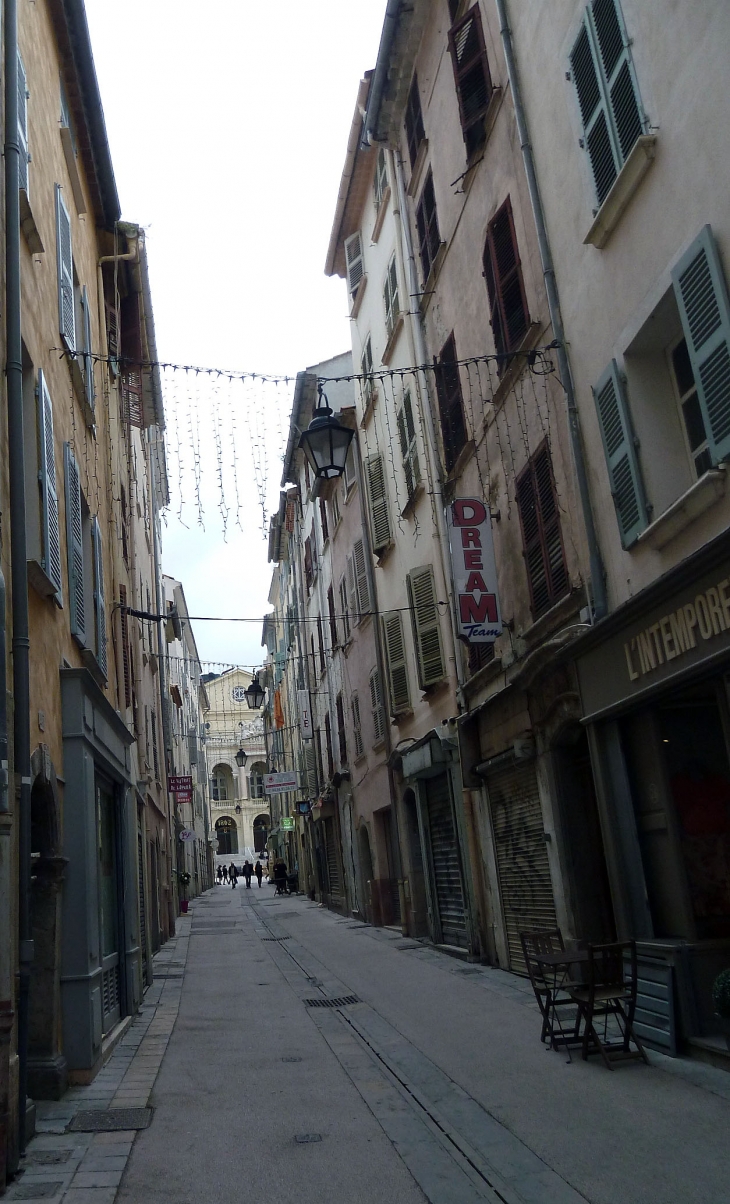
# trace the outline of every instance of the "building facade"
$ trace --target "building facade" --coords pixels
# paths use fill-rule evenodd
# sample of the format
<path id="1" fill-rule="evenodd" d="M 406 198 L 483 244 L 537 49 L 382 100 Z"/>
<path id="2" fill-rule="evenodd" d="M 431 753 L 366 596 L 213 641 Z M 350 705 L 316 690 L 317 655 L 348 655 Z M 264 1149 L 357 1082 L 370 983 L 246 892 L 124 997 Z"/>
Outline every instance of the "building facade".
<path id="1" fill-rule="evenodd" d="M 266 851 L 271 821 L 264 789 L 264 775 L 268 770 L 261 712 L 248 706 L 245 693 L 254 676 L 239 667 L 217 674 L 209 673 L 203 677 L 209 705 L 205 715 L 205 747 L 215 861 L 217 865 L 229 865 L 232 859 L 239 867 L 246 858 L 253 863 L 259 854 Z M 239 767 L 235 756 L 242 749 L 245 754 L 245 764 Z"/>

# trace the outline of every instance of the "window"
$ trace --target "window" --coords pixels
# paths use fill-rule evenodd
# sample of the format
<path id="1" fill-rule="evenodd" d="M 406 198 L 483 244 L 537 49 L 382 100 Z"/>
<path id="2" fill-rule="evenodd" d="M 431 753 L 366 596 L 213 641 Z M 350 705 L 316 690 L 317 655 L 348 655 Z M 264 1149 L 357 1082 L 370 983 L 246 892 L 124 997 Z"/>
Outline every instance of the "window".
<path id="1" fill-rule="evenodd" d="M 355 440 L 352 440 L 346 457 L 344 474 L 345 490 L 347 494 L 356 482 L 356 470 L 354 458 L 354 454 Z"/>
<path id="2" fill-rule="evenodd" d="M 58 271 L 59 316 L 59 329 L 65 345 L 69 352 L 75 353 L 76 344 L 74 286 L 74 276 L 70 217 L 61 192 L 60 186 L 56 184 L 57 253 Z"/>
<path id="3" fill-rule="evenodd" d="M 122 376 L 122 414 L 124 422 L 141 429 L 144 424 L 143 416 L 142 383 L 141 371 L 134 369 L 127 369 Z"/>
<path id="4" fill-rule="evenodd" d="M 394 252 L 389 264 L 385 280 L 383 294 L 384 298 L 386 331 L 388 339 L 392 336 L 400 313 L 396 257 Z"/>
<path id="5" fill-rule="evenodd" d="M 397 611 L 383 615 L 383 628 L 388 676 L 391 715 L 396 716 L 411 709 L 411 705 L 402 618 L 402 614 Z"/>
<path id="6" fill-rule="evenodd" d="M 93 408 L 95 399 L 94 370 L 91 324 L 91 309 L 86 285 L 78 291 L 79 311 L 79 327 L 81 339 L 80 350 L 82 354 L 81 364 L 83 377 L 83 386 L 87 402 Z M 138 425 L 142 426 L 141 383 L 141 379 L 139 392 L 140 398 L 140 420 Z M 132 375 L 140 376 L 138 372 Z"/>
<path id="7" fill-rule="evenodd" d="M 336 707 L 337 729 L 339 761 L 340 767 L 347 765 L 348 758 L 347 753 L 346 735 L 344 715 L 344 709 L 342 695 L 338 694 L 336 700 Z"/>
<path id="8" fill-rule="evenodd" d="M 533 618 L 536 619 L 568 592 L 569 584 L 563 549 L 558 508 L 549 448 L 546 441 L 529 462 L 517 479 L 516 494 L 522 532 L 524 554 L 528 577 Z"/>
<path id="9" fill-rule="evenodd" d="M 645 124 L 630 49 L 630 43 L 617 0 L 593 0 L 586 10 L 579 35 L 570 56 L 572 78 L 576 89 L 584 133 L 584 145 L 589 157 L 599 206 L 603 202 L 637 139 L 643 132 Z"/>
<path id="10" fill-rule="evenodd" d="M 407 578 L 409 602 L 411 613 L 420 687 L 424 690 L 442 680 L 446 674 L 445 662 L 442 645 L 439 614 L 432 566 L 427 566 L 409 573 Z"/>
<path id="11" fill-rule="evenodd" d="M 351 699 L 351 709 L 353 724 L 353 733 L 356 759 L 363 755 L 364 749 L 362 733 L 362 726 L 360 708 L 359 697 L 355 692 Z"/>
<path id="12" fill-rule="evenodd" d="M 19 189 L 23 191 L 28 195 L 29 189 L 29 166 L 30 158 L 28 150 L 28 97 L 26 72 L 20 55 L 18 55 L 17 63 L 18 83 L 18 119 L 19 163 Z"/>
<path id="13" fill-rule="evenodd" d="M 336 616 L 333 587 L 329 586 L 327 592 L 328 616 L 329 622 L 331 645 L 332 649 L 336 648 L 338 644 L 338 636 Z"/>
<path id="14" fill-rule="evenodd" d="M 529 318 L 510 202 L 509 197 L 489 224 L 483 259 L 484 273 L 487 285 L 490 305 L 490 318 L 497 355 L 504 355 L 518 347 L 529 327 Z"/>
<path id="15" fill-rule="evenodd" d="M 348 285 L 351 303 L 354 304 L 364 273 L 364 266 L 361 237 L 359 231 L 346 239 L 344 244 Z"/>
<path id="16" fill-rule="evenodd" d="M 314 577 L 312 554 L 312 544 L 311 537 L 306 537 L 304 547 L 304 567 L 306 587 L 308 591 L 312 588 Z"/>
<path id="17" fill-rule="evenodd" d="M 339 584 L 339 601 L 344 638 L 343 643 L 347 643 L 350 638 L 350 619 L 346 578 L 343 577 Z"/>
<path id="18" fill-rule="evenodd" d="M 449 47 L 451 54 L 458 100 L 461 125 L 468 159 L 481 148 L 487 138 L 484 120 L 492 94 L 492 85 L 487 60 L 479 8 L 476 3 L 462 19 L 453 25 L 449 33 Z"/>
<path id="19" fill-rule="evenodd" d="M 266 764 L 258 762 L 252 765 L 249 775 L 249 797 L 252 799 L 264 799 L 264 775 L 266 771 Z"/>
<path id="20" fill-rule="evenodd" d="M 62 584 L 60 527 L 53 419 L 53 406 L 43 373 L 38 373 L 38 478 L 40 493 L 41 525 L 41 566 L 55 592 L 57 604 L 62 605 Z"/>
<path id="21" fill-rule="evenodd" d="M 423 273 L 424 285 L 428 280 L 429 276 L 441 244 L 435 200 L 432 172 L 429 170 L 416 211 L 416 218 L 420 255 Z"/>
<path id="22" fill-rule="evenodd" d="M 160 779 L 159 764 L 158 737 L 157 726 L 157 717 L 156 713 L 153 709 L 151 712 L 151 730 L 152 742 L 153 766 L 156 780 Z"/>
<path id="23" fill-rule="evenodd" d="M 672 348 L 670 356 L 672 376 L 676 392 L 688 447 L 694 465 L 695 473 L 698 478 L 712 466 L 712 459 L 709 447 L 709 441 L 699 401 L 697 388 L 686 339 L 684 337 Z"/>
<path id="24" fill-rule="evenodd" d="M 378 153 L 373 184 L 375 209 L 377 214 L 380 209 L 384 199 L 388 185 L 388 181 L 387 162 L 385 150 L 381 147 Z"/>
<path id="25" fill-rule="evenodd" d="M 384 461 L 381 455 L 367 457 L 365 464 L 373 551 L 379 556 L 391 543 L 391 535 Z"/>
<path id="26" fill-rule="evenodd" d="M 330 500 L 331 515 L 333 531 L 337 530 L 341 517 L 340 505 L 339 498 L 339 485 L 337 485 Z"/>
<path id="27" fill-rule="evenodd" d="M 125 585 L 120 585 L 119 589 L 120 611 L 121 643 L 124 695 L 124 702 L 126 709 L 131 705 L 132 683 L 131 652 L 129 638 L 127 607 L 127 594 Z"/>
<path id="28" fill-rule="evenodd" d="M 420 147 L 425 137 L 417 76 L 414 75 L 408 95 L 405 118 L 405 125 L 410 164 L 411 168 L 414 167 Z"/>
<path id="29" fill-rule="evenodd" d="M 214 772 L 211 778 L 211 797 L 213 801 L 222 802 L 228 801 L 228 793 L 226 777 L 221 769 L 219 772 Z"/>
<path id="30" fill-rule="evenodd" d="M 320 496 L 319 501 L 319 506 L 320 518 L 323 541 L 327 541 L 329 538 L 329 532 L 325 499 Z"/>
<path id="31" fill-rule="evenodd" d="M 410 391 L 406 390 L 402 405 L 397 415 L 397 423 L 399 440 L 405 475 L 408 499 L 412 498 L 421 480 L 412 403 Z"/>
<path id="32" fill-rule="evenodd" d="M 105 679 L 108 675 L 107 636 L 104 587 L 103 554 L 103 548 L 100 523 L 95 515 L 91 523 L 94 569 L 94 590 L 93 597 L 95 628 L 96 652 L 96 659 Z M 156 740 L 156 732 L 153 726 L 153 739 Z M 155 769 L 157 767 L 155 752 Z"/>
<path id="33" fill-rule="evenodd" d="M 469 644 L 468 651 L 468 667 L 470 674 L 474 674 L 494 659 L 494 643 L 485 643 L 481 644 Z"/>
<path id="34" fill-rule="evenodd" d="M 370 674 L 369 682 L 371 699 L 371 709 L 373 728 L 373 743 L 378 744 L 385 736 L 385 717 L 380 679 L 377 667 Z"/>
<path id="35" fill-rule="evenodd" d="M 326 667 L 326 660 L 325 653 L 322 618 L 318 615 L 317 620 L 317 633 L 319 657 L 320 674 L 324 674 Z"/>
<path id="36" fill-rule="evenodd" d="M 369 615 L 371 605 L 368 579 L 365 547 L 362 538 L 354 542 L 352 556 L 348 557 L 346 562 L 348 582 L 348 590 L 350 598 L 350 614 L 355 616 L 356 625 Z"/>
<path id="37" fill-rule="evenodd" d="M 71 449 L 71 445 L 67 442 L 64 446 L 65 466 L 67 562 L 68 566 L 71 634 L 81 646 L 85 647 L 87 643 L 87 625 L 83 518 L 79 468 Z"/>
<path id="38" fill-rule="evenodd" d="M 363 351 L 361 357 L 361 373 L 363 377 L 363 393 L 366 406 L 372 401 L 375 389 L 375 382 L 372 374 L 373 368 L 372 344 L 370 335 L 369 334 L 363 346 Z"/>
<path id="39" fill-rule="evenodd" d="M 326 712 L 324 718 L 325 739 L 326 745 L 327 769 L 327 776 L 331 779 L 334 773 L 334 763 L 332 739 L 331 724 L 329 712 Z"/>
<path id="40" fill-rule="evenodd" d="M 461 384 L 454 337 L 452 334 L 442 349 L 441 354 L 437 362 L 435 376 L 444 449 L 446 472 L 450 472 L 466 442 L 466 435 Z"/>

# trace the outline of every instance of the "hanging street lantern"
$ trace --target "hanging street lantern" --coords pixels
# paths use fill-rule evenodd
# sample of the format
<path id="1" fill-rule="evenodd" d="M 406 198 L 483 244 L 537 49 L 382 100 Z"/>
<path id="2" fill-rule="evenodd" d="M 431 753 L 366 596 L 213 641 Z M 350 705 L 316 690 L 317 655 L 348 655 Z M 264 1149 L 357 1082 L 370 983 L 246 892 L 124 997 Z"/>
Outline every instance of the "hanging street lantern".
<path id="1" fill-rule="evenodd" d="M 316 477 L 327 480 L 340 477 L 344 472 L 346 460 L 350 444 L 354 436 L 354 431 L 342 425 L 333 415 L 323 391 L 321 382 L 318 382 L 318 405 L 308 428 L 300 437 L 299 448 L 304 451 L 308 461 Z"/>
<path id="2" fill-rule="evenodd" d="M 235 759 L 237 764 L 239 768 L 244 768 L 247 761 L 247 754 L 241 746 L 235 755 Z"/>
<path id="3" fill-rule="evenodd" d="M 249 686 L 244 692 L 247 704 L 250 709 L 256 710 L 260 709 L 263 704 L 265 697 L 265 692 L 259 681 L 258 674 L 255 674 Z"/>

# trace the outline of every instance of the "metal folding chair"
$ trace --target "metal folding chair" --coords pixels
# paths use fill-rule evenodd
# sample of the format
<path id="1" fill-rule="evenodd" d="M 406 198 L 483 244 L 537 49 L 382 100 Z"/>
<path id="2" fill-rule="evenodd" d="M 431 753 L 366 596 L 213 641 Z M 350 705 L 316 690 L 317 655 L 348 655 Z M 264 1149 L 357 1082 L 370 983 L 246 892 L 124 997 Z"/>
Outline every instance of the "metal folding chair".
<path id="1" fill-rule="evenodd" d="M 637 958 L 635 940 L 588 946 L 587 985 L 570 986 L 569 993 L 577 1005 L 585 1026 L 581 1055 L 585 1061 L 590 1053 L 600 1053 L 606 1066 L 611 1070 L 614 1061 L 640 1058 L 648 1064 L 647 1054 L 633 1029 L 637 995 Z M 614 1032 L 609 1034 L 609 1024 L 611 1017 L 615 1022 Z M 631 1050 L 632 1040 L 636 1048 Z"/>
<path id="2" fill-rule="evenodd" d="M 575 1003 L 567 991 L 568 984 L 563 981 L 568 969 L 567 962 L 563 971 L 563 980 L 559 981 L 558 972 L 548 975 L 539 960 L 540 955 L 558 955 L 566 950 L 561 931 L 556 929 L 519 933 L 528 973 L 542 1017 L 541 1039 L 544 1043 L 549 1036 L 550 1048 L 555 1049 L 562 1046 L 569 1050 L 569 1045 L 579 1043 L 580 1011 L 576 1013 L 575 1021 L 567 1030 L 563 1028 L 559 1010 L 568 1006 L 575 1009 Z"/>

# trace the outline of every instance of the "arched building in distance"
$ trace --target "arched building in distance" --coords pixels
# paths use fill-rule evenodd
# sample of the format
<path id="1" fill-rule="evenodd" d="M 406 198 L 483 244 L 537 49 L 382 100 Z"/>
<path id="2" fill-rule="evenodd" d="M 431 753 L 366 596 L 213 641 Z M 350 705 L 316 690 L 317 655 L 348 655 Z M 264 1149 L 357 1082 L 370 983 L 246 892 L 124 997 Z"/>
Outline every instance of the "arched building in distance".
<path id="1" fill-rule="evenodd" d="M 234 668 L 219 674 L 208 674 L 204 679 L 210 705 L 205 724 L 205 745 L 211 807 L 211 819 L 217 864 L 229 864 L 231 859 L 238 865 L 264 851 L 271 824 L 267 800 L 264 794 L 263 776 L 267 769 L 262 712 L 248 708 L 245 692 L 252 680 L 252 673 L 240 668 Z M 247 755 L 242 768 L 237 764 L 236 755 L 241 748 Z"/>

